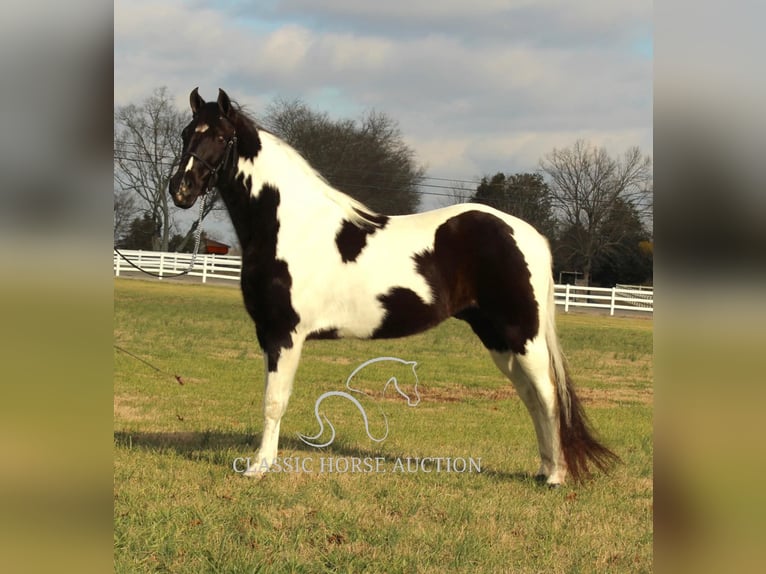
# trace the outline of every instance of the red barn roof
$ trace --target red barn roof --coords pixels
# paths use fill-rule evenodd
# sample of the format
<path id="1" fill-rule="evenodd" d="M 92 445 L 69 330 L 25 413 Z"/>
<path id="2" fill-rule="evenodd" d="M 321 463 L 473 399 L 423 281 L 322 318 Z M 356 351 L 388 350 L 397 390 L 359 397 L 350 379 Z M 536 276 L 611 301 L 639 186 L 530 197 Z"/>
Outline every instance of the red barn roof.
<path id="1" fill-rule="evenodd" d="M 205 253 L 209 254 L 213 254 L 226 255 L 230 248 L 230 246 L 220 242 L 210 239 L 206 239 Z"/>

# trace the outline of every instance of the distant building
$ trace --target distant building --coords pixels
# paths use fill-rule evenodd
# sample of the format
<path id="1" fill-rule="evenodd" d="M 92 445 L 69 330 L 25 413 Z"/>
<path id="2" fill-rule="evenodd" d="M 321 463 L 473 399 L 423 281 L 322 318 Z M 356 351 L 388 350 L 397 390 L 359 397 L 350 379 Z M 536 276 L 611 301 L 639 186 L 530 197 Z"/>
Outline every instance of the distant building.
<path id="1" fill-rule="evenodd" d="M 205 253 L 208 254 L 226 255 L 229 252 L 230 246 L 220 242 L 210 239 L 206 239 L 205 244 Z"/>

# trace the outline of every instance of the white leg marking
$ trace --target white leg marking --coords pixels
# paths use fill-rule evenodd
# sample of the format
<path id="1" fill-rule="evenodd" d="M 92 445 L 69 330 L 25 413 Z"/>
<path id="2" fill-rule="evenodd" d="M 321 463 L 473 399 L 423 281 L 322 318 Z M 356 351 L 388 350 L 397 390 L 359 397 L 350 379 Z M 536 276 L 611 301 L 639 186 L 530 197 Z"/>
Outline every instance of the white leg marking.
<path id="1" fill-rule="evenodd" d="M 303 341 L 298 339 L 294 335 L 294 343 L 292 348 L 282 350 L 275 372 L 266 372 L 266 387 L 264 397 L 264 428 L 260 448 L 256 454 L 254 462 L 243 475 L 253 477 L 260 478 L 267 472 L 277 455 L 280 424 L 287 407 L 300 357 Z M 264 361 L 268 366 L 268 360 L 264 353 Z"/>
<path id="2" fill-rule="evenodd" d="M 536 434 L 541 462 L 537 475 L 544 475 L 548 484 L 561 484 L 566 476 L 566 465 L 560 445 L 559 424 L 557 407 L 556 390 L 550 378 L 548 353 L 544 342 L 537 339 L 534 343 L 530 342 L 525 355 L 491 352 L 492 358 L 503 373 L 510 379 L 531 416 Z"/>

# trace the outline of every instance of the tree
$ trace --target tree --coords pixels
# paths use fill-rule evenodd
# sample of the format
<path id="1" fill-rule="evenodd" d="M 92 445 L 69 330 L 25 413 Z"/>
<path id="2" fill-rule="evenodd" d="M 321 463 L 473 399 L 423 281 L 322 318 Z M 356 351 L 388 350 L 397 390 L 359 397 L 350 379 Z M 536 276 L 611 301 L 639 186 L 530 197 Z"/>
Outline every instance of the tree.
<path id="1" fill-rule="evenodd" d="M 598 148 L 580 139 L 571 148 L 555 149 L 540 162 L 540 170 L 548 176 L 554 210 L 562 226 L 570 255 L 578 260 L 586 284 L 590 284 L 594 264 L 597 258 L 621 240 L 620 225 L 604 225 L 618 200 L 630 206 L 640 217 L 647 218 L 651 215 L 652 197 L 651 159 L 641 153 L 638 147 L 631 148 L 620 158 L 611 158 L 603 147 Z"/>
<path id="2" fill-rule="evenodd" d="M 142 213 L 152 224 L 152 232 L 149 249 L 167 251 L 172 231 L 172 216 L 169 203 L 168 184 L 173 168 L 180 161 L 181 143 L 181 132 L 188 120 L 174 105 L 169 98 L 166 87 L 155 89 L 152 95 L 139 105 L 131 104 L 116 108 L 114 114 L 114 177 L 118 191 L 114 199 L 126 197 L 133 198 L 135 209 Z M 206 204 L 205 215 L 214 209 L 218 194 L 213 194 Z M 194 223 L 186 236 L 193 234 Z"/>
<path id="3" fill-rule="evenodd" d="M 170 239 L 169 246 L 170 251 L 181 253 L 193 253 L 196 242 L 194 240 L 188 241 L 188 236 L 183 236 L 179 234 L 176 234 Z M 205 231 L 201 231 L 200 237 L 199 252 L 204 252 L 208 240 L 218 240 Z"/>
<path id="4" fill-rule="evenodd" d="M 136 217 L 130 222 L 125 233 L 118 239 L 117 246 L 122 249 L 152 250 L 153 244 L 153 239 L 156 235 L 156 224 L 149 213 L 145 213 L 140 217 Z"/>
<path id="5" fill-rule="evenodd" d="M 552 238 L 555 232 L 555 221 L 552 210 L 552 202 L 549 188 L 540 174 L 520 173 L 507 176 L 503 172 L 499 172 L 490 178 L 483 177 L 470 201 L 486 204 L 525 220 L 532 225 L 545 236 Z"/>
<path id="6" fill-rule="evenodd" d="M 604 248 L 594 261 L 592 274 L 594 282 L 607 286 L 612 286 L 618 283 L 641 284 L 651 280 L 653 275 L 653 258 L 650 236 L 636 209 L 624 200 L 617 198 L 606 218 L 601 233 L 613 238 L 612 242 Z"/>
<path id="7" fill-rule="evenodd" d="M 414 151 L 406 145 L 396 122 L 383 113 L 372 111 L 365 114 L 359 122 L 350 119 L 332 120 L 327 114 L 314 111 L 301 101 L 275 100 L 260 120 L 263 125 L 299 151 L 319 173 L 323 175 L 332 185 L 379 212 L 387 214 L 401 214 L 415 212 L 419 204 L 418 187 L 426 171 L 416 163 Z"/>
<path id="8" fill-rule="evenodd" d="M 584 269 L 585 263 L 582 254 L 578 251 L 577 246 L 582 243 L 582 237 L 584 230 L 577 224 L 571 224 L 560 226 L 559 231 L 551 245 L 554 257 L 554 277 L 560 277 L 562 272 L 566 274 L 567 282 L 572 279 L 578 281 L 582 276 L 582 272 L 578 270 Z"/>
<path id="9" fill-rule="evenodd" d="M 127 232 L 128 233 L 130 224 L 136 215 L 137 211 L 133 195 L 128 192 L 115 190 L 114 193 L 114 220 L 113 224 L 114 240 L 116 246 Z"/>
<path id="10" fill-rule="evenodd" d="M 451 181 L 445 180 L 447 182 L 446 185 L 439 186 L 447 190 L 444 194 L 445 199 L 439 200 L 439 206 L 443 207 L 471 202 L 476 190 L 470 186 L 467 181 L 455 180 Z"/>

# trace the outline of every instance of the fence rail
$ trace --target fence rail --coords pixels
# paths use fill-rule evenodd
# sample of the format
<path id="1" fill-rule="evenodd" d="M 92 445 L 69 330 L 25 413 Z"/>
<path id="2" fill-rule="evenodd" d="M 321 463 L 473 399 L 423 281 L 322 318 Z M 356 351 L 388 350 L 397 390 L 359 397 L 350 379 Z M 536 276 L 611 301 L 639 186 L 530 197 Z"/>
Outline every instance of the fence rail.
<path id="1" fill-rule="evenodd" d="M 577 307 L 609 310 L 609 315 L 614 315 L 616 310 L 653 313 L 653 288 L 644 286 L 629 286 L 621 285 L 611 288 L 586 287 L 571 285 L 555 285 L 555 304 L 563 307 L 565 312 Z M 147 271 L 160 275 L 160 279 L 177 274 L 187 269 L 192 259 L 192 254 L 131 250 L 121 250 L 121 253 L 136 265 Z M 191 270 L 187 275 L 201 278 L 202 283 L 206 283 L 208 279 L 239 281 L 241 269 L 241 257 L 209 254 L 198 254 Z M 134 275 L 141 273 L 121 258 L 118 253 L 114 251 L 114 276 Z"/>
<path id="2" fill-rule="evenodd" d="M 566 284 L 568 285 L 555 285 L 554 297 L 556 304 L 564 307 L 564 311 L 568 312 L 571 307 L 578 307 L 608 309 L 610 315 L 614 315 L 615 310 L 624 310 L 653 313 L 653 290 L 647 290 L 647 288 L 625 287 L 618 286 L 610 288 L 586 287 Z"/>
<path id="3" fill-rule="evenodd" d="M 120 250 L 123 256 L 142 269 L 151 273 L 158 274 L 160 279 L 180 273 L 189 268 L 193 255 L 188 253 L 175 253 L 137 250 Z M 198 254 L 194 260 L 194 265 L 187 275 L 194 277 L 201 277 L 202 282 L 206 283 L 208 279 L 218 279 L 239 281 L 241 270 L 241 257 L 210 254 Z M 127 262 L 115 251 L 113 255 L 115 276 L 141 274 L 140 270 L 136 269 Z"/>

